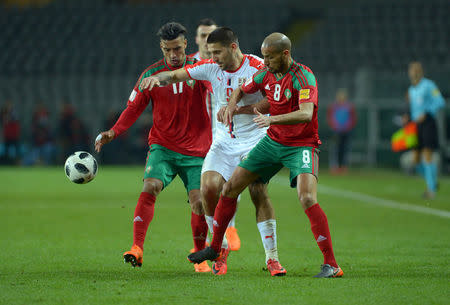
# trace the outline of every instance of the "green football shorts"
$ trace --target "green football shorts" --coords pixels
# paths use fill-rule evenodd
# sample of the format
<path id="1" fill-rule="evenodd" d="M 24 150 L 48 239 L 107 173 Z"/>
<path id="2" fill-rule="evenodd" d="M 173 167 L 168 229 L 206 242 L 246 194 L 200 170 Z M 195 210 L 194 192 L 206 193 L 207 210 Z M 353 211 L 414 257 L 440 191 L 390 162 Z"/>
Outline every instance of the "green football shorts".
<path id="1" fill-rule="evenodd" d="M 149 149 L 145 168 L 144 179 L 149 178 L 155 178 L 161 180 L 163 183 L 163 188 L 167 187 L 178 174 L 181 178 L 188 193 L 194 189 L 200 189 L 201 170 L 204 158 L 202 157 L 198 157 L 185 155 L 175 152 L 157 144 L 152 144 Z"/>
<path id="2" fill-rule="evenodd" d="M 259 175 L 261 179 L 264 183 L 268 183 L 271 178 L 284 166 L 290 170 L 290 186 L 294 188 L 296 187 L 296 177 L 302 173 L 311 173 L 318 179 L 318 174 L 319 160 L 318 155 L 320 151 L 316 148 L 308 146 L 287 146 L 276 142 L 266 135 L 249 153 L 246 159 L 240 162 L 239 166 Z"/>

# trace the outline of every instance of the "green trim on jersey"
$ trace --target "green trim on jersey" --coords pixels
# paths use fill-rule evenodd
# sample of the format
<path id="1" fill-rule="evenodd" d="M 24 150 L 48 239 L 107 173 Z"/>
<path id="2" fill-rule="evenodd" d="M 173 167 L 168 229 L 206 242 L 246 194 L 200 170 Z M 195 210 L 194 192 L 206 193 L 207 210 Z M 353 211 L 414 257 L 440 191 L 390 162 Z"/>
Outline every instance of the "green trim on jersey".
<path id="1" fill-rule="evenodd" d="M 297 63 L 296 62 L 295 69 L 292 70 L 300 77 L 300 82 L 306 86 L 316 86 L 316 79 L 313 73 L 312 73 L 306 69 L 301 65 Z"/>
<path id="2" fill-rule="evenodd" d="M 144 78 L 151 76 L 157 72 L 158 72 L 161 70 L 165 69 L 165 65 L 164 62 L 160 61 L 156 63 L 148 68 L 148 70 L 143 73 L 139 80 L 139 84 L 138 88 L 141 93 L 142 91 L 141 86 L 140 86 Z"/>
<path id="3" fill-rule="evenodd" d="M 288 72 L 291 74 L 293 82 L 293 87 L 297 90 L 299 90 L 303 88 L 307 88 L 309 86 L 316 86 L 316 80 L 314 75 L 299 64 L 298 63 L 294 63 L 290 71 Z"/>
<path id="4" fill-rule="evenodd" d="M 301 68 L 304 76 L 306 77 L 307 82 L 309 86 L 316 86 L 316 79 L 313 73 L 310 72 L 303 68 Z"/>
<path id="5" fill-rule="evenodd" d="M 185 65 L 191 65 L 197 63 L 195 62 L 199 62 L 196 59 L 196 58 L 188 56 L 186 58 Z"/>
<path id="6" fill-rule="evenodd" d="M 289 74 L 291 75 L 293 84 L 293 88 L 299 91 L 300 90 L 302 89 L 302 85 L 298 77 L 297 76 L 294 71 L 290 71 Z"/>
<path id="7" fill-rule="evenodd" d="M 253 78 L 253 79 L 255 83 L 260 84 L 262 83 L 265 76 L 267 72 L 267 70 L 265 69 L 257 71 L 254 75 Z"/>

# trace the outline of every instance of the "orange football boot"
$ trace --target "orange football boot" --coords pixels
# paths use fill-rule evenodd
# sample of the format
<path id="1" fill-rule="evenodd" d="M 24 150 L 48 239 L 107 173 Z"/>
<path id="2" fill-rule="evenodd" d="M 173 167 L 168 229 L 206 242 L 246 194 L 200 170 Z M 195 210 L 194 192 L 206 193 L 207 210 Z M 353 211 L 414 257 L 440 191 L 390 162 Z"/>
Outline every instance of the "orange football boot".
<path id="1" fill-rule="evenodd" d="M 267 262 L 267 268 L 272 276 L 282 276 L 286 275 L 286 271 L 277 260 L 269 259 Z"/>
<path id="2" fill-rule="evenodd" d="M 229 245 L 227 249 L 223 248 L 221 250 L 220 256 L 216 258 L 212 266 L 212 272 L 216 275 L 222 275 L 227 273 L 227 258 L 229 254 L 230 250 L 230 246 Z"/>
<path id="3" fill-rule="evenodd" d="M 234 227 L 228 227 L 225 234 L 231 251 L 237 251 L 239 250 L 241 246 L 241 242 L 237 232 L 237 229 Z"/>
<path id="4" fill-rule="evenodd" d="M 132 263 L 130 264 L 134 267 L 139 266 L 137 267 L 141 267 L 143 263 L 143 251 L 139 246 L 135 245 L 134 244 L 131 248 L 131 250 L 126 252 L 123 254 L 124 262 L 125 263 Z"/>
<path id="5" fill-rule="evenodd" d="M 211 272 L 211 269 L 208 264 L 207 261 L 203 261 L 203 262 L 198 264 L 194 264 L 195 272 L 203 273 L 206 272 Z"/>

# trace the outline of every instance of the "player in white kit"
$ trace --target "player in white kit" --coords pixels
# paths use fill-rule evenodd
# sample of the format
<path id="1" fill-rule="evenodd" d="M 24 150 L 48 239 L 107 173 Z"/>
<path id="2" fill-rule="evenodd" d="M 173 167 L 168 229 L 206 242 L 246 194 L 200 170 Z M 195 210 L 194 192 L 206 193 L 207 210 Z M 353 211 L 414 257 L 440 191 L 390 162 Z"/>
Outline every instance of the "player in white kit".
<path id="1" fill-rule="evenodd" d="M 234 89 L 241 85 L 263 66 L 263 60 L 256 56 L 243 54 L 239 47 L 237 37 L 230 28 L 219 27 L 207 37 L 208 51 L 212 54 L 212 59 L 204 60 L 177 70 L 160 73 L 156 76 L 144 79 L 141 84 L 141 89 L 151 89 L 155 86 L 164 85 L 191 80 L 206 80 L 211 83 L 216 106 L 216 116 L 225 110 L 229 98 Z M 228 127 L 216 120 L 215 131 L 213 142 L 203 164 L 201 182 L 201 192 L 204 199 L 206 220 L 211 233 L 213 229 L 214 212 L 224 183 L 231 177 L 232 173 L 239 163 L 266 133 L 266 129 L 259 128 L 253 121 L 255 115 L 245 114 L 236 114 Z M 286 271 L 279 263 L 276 240 L 276 224 L 274 212 L 267 193 L 267 186 L 261 182 L 255 182 L 249 186 L 250 195 L 255 206 L 257 224 L 266 254 L 266 264 L 272 276 L 286 275 Z M 225 274 L 227 270 L 226 261 L 229 249 L 225 239 L 220 255 L 213 265 L 213 274 Z M 254 104 L 264 98 L 259 92 L 254 94 L 247 95 L 238 103 L 239 107 Z"/>
<path id="2" fill-rule="evenodd" d="M 208 50 L 207 45 L 207 36 L 218 27 L 214 20 L 207 18 L 204 19 L 200 20 L 197 26 L 196 33 L 195 41 L 198 46 L 198 51 L 190 55 L 195 58 L 199 61 L 211 58 L 211 54 Z M 240 249 L 241 243 L 236 227 L 235 222 L 236 212 L 229 224 L 225 234 L 227 240 L 231 251 L 237 251 Z M 206 104 L 207 110 L 211 120 L 211 125 L 213 138 L 214 138 L 216 121 L 217 121 L 216 115 L 218 107 L 217 103 L 215 103 L 213 94 L 211 92 L 207 94 L 206 100 Z M 209 233 L 206 242 L 209 246 L 210 239 L 210 235 Z M 237 201 L 240 202 L 240 194 Z M 191 248 L 191 252 L 195 251 Z"/>

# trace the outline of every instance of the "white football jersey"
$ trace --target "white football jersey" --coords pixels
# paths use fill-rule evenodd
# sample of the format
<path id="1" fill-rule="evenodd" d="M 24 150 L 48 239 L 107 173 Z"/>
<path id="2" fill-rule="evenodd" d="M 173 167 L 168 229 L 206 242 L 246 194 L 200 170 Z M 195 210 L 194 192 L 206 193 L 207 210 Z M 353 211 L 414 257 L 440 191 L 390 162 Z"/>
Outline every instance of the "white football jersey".
<path id="1" fill-rule="evenodd" d="M 257 115 L 240 114 L 233 117 L 233 121 L 228 127 L 216 120 L 217 113 L 222 106 L 227 106 L 229 98 L 234 89 L 241 85 L 255 73 L 264 66 L 263 60 L 257 56 L 244 54 L 244 58 L 239 68 L 234 71 L 224 71 L 211 59 L 203 60 L 193 65 L 186 66 L 185 69 L 191 78 L 197 80 L 206 80 L 210 82 L 212 86 L 215 105 L 213 114 L 215 123 L 215 130 L 214 139 L 221 138 L 244 138 L 259 136 L 266 133 L 267 128 L 260 128 L 253 122 L 253 118 Z M 263 98 L 262 94 L 258 91 L 257 93 L 246 95 L 238 102 L 238 106 L 250 105 L 258 102 Z"/>
<path id="2" fill-rule="evenodd" d="M 215 114 L 216 103 L 214 101 L 214 97 L 211 92 L 208 92 L 207 96 L 206 97 L 206 105 L 208 114 L 211 120 L 212 136 L 214 140 L 215 130 L 215 126 L 217 123 L 217 118 Z M 191 56 L 198 60 L 196 61 L 201 61 L 202 59 L 198 50 L 197 52 L 190 55 Z"/>
<path id="3" fill-rule="evenodd" d="M 196 59 L 198 60 L 196 61 L 200 61 L 202 60 L 200 56 L 200 52 L 198 50 L 197 52 L 190 55 L 191 56 L 195 58 Z"/>

